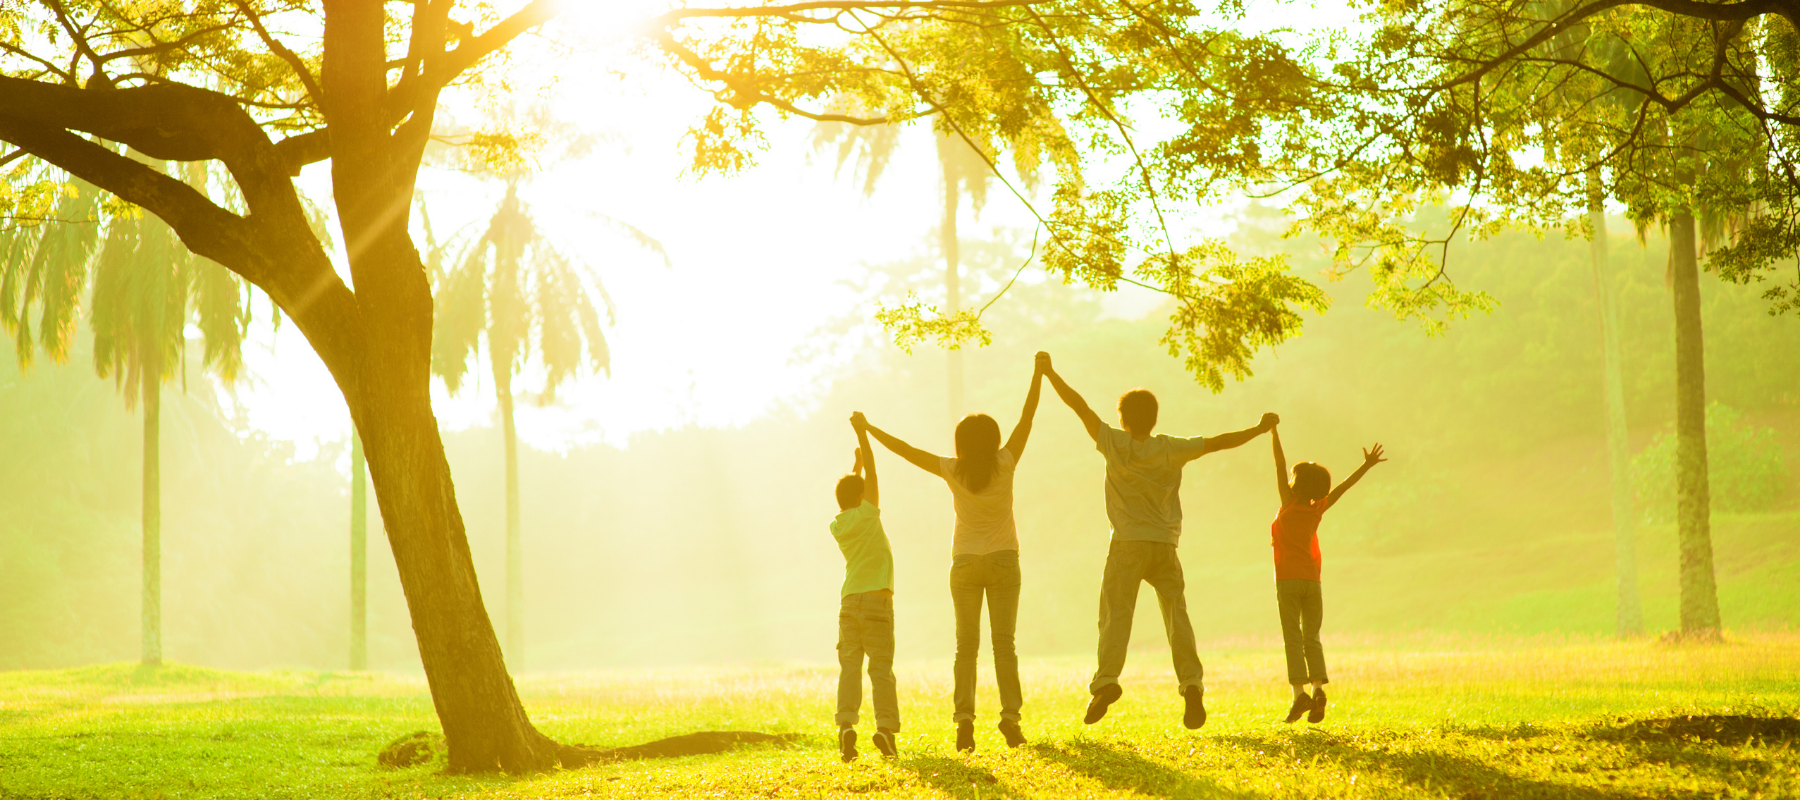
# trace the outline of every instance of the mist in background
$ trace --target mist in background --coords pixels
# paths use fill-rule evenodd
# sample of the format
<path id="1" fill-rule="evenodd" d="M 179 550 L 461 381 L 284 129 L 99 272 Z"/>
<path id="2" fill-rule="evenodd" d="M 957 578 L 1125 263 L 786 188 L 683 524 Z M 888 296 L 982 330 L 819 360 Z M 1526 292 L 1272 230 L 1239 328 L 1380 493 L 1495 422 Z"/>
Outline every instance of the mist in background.
<path id="1" fill-rule="evenodd" d="M 1216 395 L 1201 389 L 1157 343 L 1169 309 L 1058 284 L 1032 265 L 984 318 L 995 344 L 966 350 L 967 407 L 1013 426 L 1039 349 L 1107 420 L 1121 391 L 1143 385 L 1161 398 L 1160 433 L 1203 436 L 1252 426 L 1263 411 L 1279 412 L 1290 461 L 1317 460 L 1343 478 L 1376 440 L 1391 453 L 1323 523 L 1327 635 L 1403 631 L 1610 633 L 1613 620 L 1613 549 L 1601 401 L 1599 336 L 1587 242 L 1514 234 L 1450 251 L 1457 281 L 1492 293 L 1503 305 L 1492 315 L 1457 322 L 1439 339 L 1361 304 L 1369 285 L 1358 275 L 1328 286 L 1335 305 L 1296 341 L 1255 358 L 1255 376 Z M 599 444 L 521 451 L 527 670 L 750 660 L 831 662 L 843 561 L 826 527 L 837 510 L 831 486 L 851 465 L 851 410 L 928 451 L 951 452 L 944 352 L 928 345 L 904 354 L 870 321 L 878 300 L 943 296 L 943 264 L 923 239 L 915 255 L 863 266 L 840 322 L 819 329 L 793 357 L 823 377 L 788 404 L 736 428 L 689 427 L 634 434 L 625 448 Z M 349 501 L 347 444 L 322 446 L 312 458 L 251 428 L 243 411 L 194 374 L 165 389 L 163 447 L 164 649 L 169 660 L 232 668 L 344 668 L 349 640 Z M 134 659 L 138 650 L 140 423 L 79 350 L 65 366 L 41 363 L 25 373 L 0 355 L 0 669 L 42 668 Z M 1800 326 L 1767 315 L 1759 290 L 1703 278 L 1708 393 L 1719 428 L 1710 434 L 1720 604 L 1727 628 L 1793 627 L 1800 612 Z M 1100 458 L 1073 415 L 1048 391 L 1014 486 L 1024 579 L 1017 641 L 1022 655 L 1090 654 L 1107 536 Z M 1186 468 L 1182 551 L 1194 628 L 1201 639 L 1277 636 L 1268 527 L 1278 505 L 1267 438 Z M 954 649 L 949 595 L 950 497 L 942 482 L 878 448 L 884 520 L 896 556 L 896 639 L 901 659 L 947 656 Z M 1673 413 L 1673 335 L 1663 239 L 1614 235 L 1610 250 L 1619 297 L 1629 423 L 1640 475 L 1653 483 Z M 502 625 L 504 563 L 501 441 L 493 426 L 446 432 L 446 445 L 491 619 Z M 417 652 L 386 538 L 370 522 L 370 666 L 417 671 Z M 1675 627 L 1675 536 L 1645 487 L 1638 548 L 1647 629 Z M 1027 260 L 1030 232 L 1000 230 L 963 240 L 965 301 L 986 302 Z M 1309 242 L 1279 239 L 1276 213 L 1252 207 L 1239 219 L 1234 244 L 1250 252 L 1288 251 L 1301 275 L 1316 275 L 1326 261 Z M 1157 648 L 1163 635 L 1153 593 L 1143 592 L 1134 641 Z"/>

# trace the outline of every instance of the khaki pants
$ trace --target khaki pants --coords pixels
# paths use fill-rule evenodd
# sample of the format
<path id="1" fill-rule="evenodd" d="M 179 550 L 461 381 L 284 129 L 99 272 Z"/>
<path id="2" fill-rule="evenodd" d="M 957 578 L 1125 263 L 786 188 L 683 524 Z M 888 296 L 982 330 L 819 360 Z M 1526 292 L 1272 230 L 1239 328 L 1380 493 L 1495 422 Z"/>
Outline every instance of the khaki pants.
<path id="1" fill-rule="evenodd" d="M 1140 583 L 1147 582 L 1156 589 L 1180 691 L 1190 686 L 1203 687 L 1203 672 L 1185 602 L 1185 583 L 1175 544 L 1148 541 L 1114 540 L 1110 547 L 1104 571 L 1099 610 L 1098 667 L 1090 684 L 1090 692 L 1097 692 L 1105 686 L 1117 684 L 1125 662 Z"/>
<path id="2" fill-rule="evenodd" d="M 994 669 L 1001 702 L 1001 719 L 1017 722 L 1021 719 L 1022 696 L 1015 645 L 1015 633 L 1021 578 L 1017 550 L 1006 550 L 987 554 L 954 556 L 950 584 L 955 612 L 956 653 L 953 670 L 954 680 L 953 700 L 955 722 L 973 721 L 975 717 L 976 666 L 980 644 L 981 612 L 984 596 L 988 605 Z"/>
<path id="3" fill-rule="evenodd" d="M 873 697 L 873 706 L 877 726 L 892 731 L 900 730 L 896 679 L 892 669 L 895 648 L 892 597 L 878 592 L 866 592 L 842 597 L 840 610 L 838 652 L 840 668 L 836 722 L 840 727 L 857 725 L 863 695 L 861 681 L 865 655 Z"/>
<path id="4" fill-rule="evenodd" d="M 1279 619 L 1283 634 L 1289 684 L 1329 683 L 1319 633 L 1322 620 L 1322 595 L 1320 582 L 1301 579 L 1276 580 Z"/>

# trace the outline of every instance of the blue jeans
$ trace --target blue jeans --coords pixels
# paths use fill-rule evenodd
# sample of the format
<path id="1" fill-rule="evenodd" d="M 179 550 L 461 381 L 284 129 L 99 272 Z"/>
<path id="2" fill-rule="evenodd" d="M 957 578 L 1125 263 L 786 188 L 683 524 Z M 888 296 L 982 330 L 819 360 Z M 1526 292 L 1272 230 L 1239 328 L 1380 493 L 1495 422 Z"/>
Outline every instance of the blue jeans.
<path id="1" fill-rule="evenodd" d="M 893 731 L 900 730 L 896 679 L 892 669 L 895 648 L 892 597 L 876 592 L 865 592 L 842 597 L 839 621 L 840 633 L 837 647 L 840 663 L 836 722 L 841 728 L 857 724 L 862 698 L 861 674 L 866 655 L 877 727 Z"/>
<path id="2" fill-rule="evenodd" d="M 954 664 L 954 720 L 961 722 L 975 720 L 975 679 L 980 640 L 980 618 L 984 595 L 989 608 L 994 667 L 1002 705 L 1001 719 L 1016 722 L 1021 719 L 1022 696 L 1015 645 L 1016 622 L 1021 582 L 1018 550 L 1005 550 L 987 554 L 955 556 L 950 574 L 950 585 L 955 613 L 956 654 Z"/>

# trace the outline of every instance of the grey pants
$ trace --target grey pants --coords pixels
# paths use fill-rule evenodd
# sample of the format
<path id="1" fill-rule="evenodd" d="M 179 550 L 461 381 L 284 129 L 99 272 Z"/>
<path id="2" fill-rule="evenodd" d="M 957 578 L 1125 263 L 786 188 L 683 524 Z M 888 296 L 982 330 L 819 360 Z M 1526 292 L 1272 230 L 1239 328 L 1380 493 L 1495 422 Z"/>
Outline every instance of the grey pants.
<path id="1" fill-rule="evenodd" d="M 1279 617 L 1283 633 L 1289 684 L 1329 683 L 1319 633 L 1322 620 L 1322 595 L 1320 582 L 1302 579 L 1276 580 Z"/>
<path id="2" fill-rule="evenodd" d="M 1175 544 L 1148 541 L 1114 540 L 1110 546 L 1103 577 L 1099 610 L 1098 667 L 1090 684 L 1090 692 L 1096 693 L 1106 686 L 1116 684 L 1125 664 L 1140 583 L 1147 582 L 1156 590 L 1180 691 L 1190 686 L 1202 687 L 1204 676 L 1185 602 L 1185 583 Z"/>
<path id="3" fill-rule="evenodd" d="M 956 654 L 954 664 L 954 719 L 958 722 L 975 720 L 976 666 L 980 644 L 980 617 L 984 594 L 988 605 L 994 666 L 1002 706 L 1000 718 L 1016 722 L 1021 719 L 1022 696 L 1015 645 L 1016 623 L 1021 577 L 1017 550 L 1007 550 L 987 554 L 955 556 L 950 574 L 950 585 L 955 613 Z"/>
<path id="4" fill-rule="evenodd" d="M 900 729 L 896 679 L 892 669 L 895 648 L 892 598 L 875 591 L 843 596 L 840 609 L 838 652 L 840 668 L 836 722 L 840 727 L 853 726 L 858 722 L 862 696 L 861 675 L 866 654 L 873 697 L 873 705 L 877 726 L 894 732 Z"/>

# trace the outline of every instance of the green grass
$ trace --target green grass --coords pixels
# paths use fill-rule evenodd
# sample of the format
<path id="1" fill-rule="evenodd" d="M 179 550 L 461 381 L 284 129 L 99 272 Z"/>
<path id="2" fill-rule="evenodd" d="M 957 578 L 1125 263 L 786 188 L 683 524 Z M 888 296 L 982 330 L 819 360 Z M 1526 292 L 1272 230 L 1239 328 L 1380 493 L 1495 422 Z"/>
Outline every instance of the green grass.
<path id="1" fill-rule="evenodd" d="M 533 676 L 519 686 L 536 723 L 559 739 L 603 746 L 630 744 L 707 728 L 806 734 L 796 747 L 663 761 L 622 763 L 536 776 L 448 777 L 429 766 L 394 771 L 376 767 L 374 753 L 388 740 L 436 724 L 421 681 L 393 676 L 298 672 L 235 673 L 177 666 L 152 671 L 118 664 L 61 671 L 0 673 L 0 798 L 559 797 L 1352 797 L 1799 797 L 1800 634 L 1738 634 L 1723 646 L 1687 646 L 1566 638 L 1337 637 L 1328 641 L 1334 674 L 1332 714 L 1321 726 L 1280 724 L 1287 698 L 1273 641 L 1214 642 L 1206 647 L 1210 720 L 1201 732 L 1184 731 L 1165 652 L 1133 653 L 1124 698 L 1098 726 L 1081 725 L 1088 665 L 1085 659 L 1031 659 L 1025 663 L 1027 748 L 1007 752 L 991 727 L 995 697 L 982 695 L 981 749 L 967 758 L 952 752 L 947 662 L 902 663 L 903 757 L 892 763 L 870 755 L 850 766 L 837 761 L 829 733 L 835 668 L 773 664 Z M 1723 724 L 1681 722 L 1687 716 L 1761 718 Z"/>

